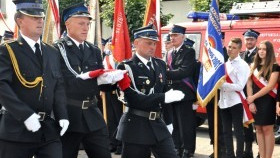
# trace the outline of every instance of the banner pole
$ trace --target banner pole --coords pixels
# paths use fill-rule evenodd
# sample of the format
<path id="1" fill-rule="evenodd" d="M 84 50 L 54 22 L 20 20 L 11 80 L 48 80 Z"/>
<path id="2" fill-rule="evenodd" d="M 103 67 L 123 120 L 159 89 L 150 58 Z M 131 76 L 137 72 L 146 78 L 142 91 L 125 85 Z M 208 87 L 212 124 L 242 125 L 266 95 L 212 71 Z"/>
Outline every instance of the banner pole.
<path id="1" fill-rule="evenodd" d="M 214 108 L 214 158 L 218 158 L 218 108 L 217 99 L 218 101 L 217 97 L 218 99 L 217 90 L 215 94 L 215 98 L 214 101 L 215 99 Z"/>

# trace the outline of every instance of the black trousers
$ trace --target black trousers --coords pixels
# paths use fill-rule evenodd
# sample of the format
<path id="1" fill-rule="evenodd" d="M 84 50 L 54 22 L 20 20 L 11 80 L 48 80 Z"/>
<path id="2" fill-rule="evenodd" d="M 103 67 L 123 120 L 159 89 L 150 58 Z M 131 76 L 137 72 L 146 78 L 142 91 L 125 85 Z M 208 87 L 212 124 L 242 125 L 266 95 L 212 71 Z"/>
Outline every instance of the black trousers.
<path id="1" fill-rule="evenodd" d="M 197 112 L 192 109 L 193 101 L 181 101 L 183 102 L 179 102 L 172 104 L 173 108 L 173 125 L 174 129 L 172 135 L 176 149 L 180 149 L 183 148 L 189 152 L 193 153 L 195 152 L 196 140 L 196 113 Z"/>
<path id="2" fill-rule="evenodd" d="M 63 153 L 63 158 L 77 158 L 80 144 L 81 142 L 89 158 L 111 158 L 111 154 L 109 150 L 109 142 L 108 133 L 106 128 L 104 128 L 97 131 L 95 131 L 88 133 L 67 132 L 65 134 L 61 139 L 62 143 Z"/>
<path id="3" fill-rule="evenodd" d="M 207 105 L 206 107 L 207 111 L 208 127 L 210 128 L 208 128 L 209 130 L 210 144 L 214 144 L 214 99 L 212 99 Z M 223 128 L 221 116 L 221 111 L 219 107 L 218 108 L 218 143 L 219 149 L 223 147 L 224 147 L 224 139 Z"/>
<path id="4" fill-rule="evenodd" d="M 227 158 L 231 158 L 235 156 L 234 151 L 233 142 L 232 123 L 234 126 L 234 133 L 236 137 L 237 144 L 236 153 L 236 158 L 242 158 L 243 154 L 244 142 L 243 123 L 243 106 L 240 102 L 240 104 L 237 104 L 229 108 L 223 109 L 221 109 L 221 113 L 223 126 L 224 134 L 225 147 L 226 147 Z"/>
<path id="5" fill-rule="evenodd" d="M 122 102 L 119 101 L 116 92 L 116 90 L 113 91 L 105 92 L 106 103 L 107 111 L 107 125 L 109 133 L 110 143 L 112 148 L 114 148 L 118 146 L 121 146 L 121 141 L 117 140 L 116 137 L 117 128 L 121 117 L 123 112 L 123 107 Z"/>
<path id="6" fill-rule="evenodd" d="M 36 158 L 62 158 L 62 148 L 61 141 L 58 139 L 50 141 L 43 141 L 39 143 L 32 143 L 18 142 L 14 142 L 2 140 L 0 140 L 0 157 L 3 158 L 33 158 L 33 156 Z"/>
<path id="7" fill-rule="evenodd" d="M 253 124 L 249 124 L 248 127 L 247 129 L 247 127 L 243 127 L 244 131 L 245 139 L 246 148 L 245 151 L 252 151 L 252 144 L 254 140 L 254 139 Z M 247 147 L 249 147 L 250 145 L 251 149 L 247 149 Z"/>
<path id="8" fill-rule="evenodd" d="M 123 145 L 122 158 L 150 158 L 151 156 L 151 151 L 155 157 L 158 158 L 177 158 L 174 145 L 172 138 L 173 137 L 169 137 L 160 142 L 159 142 L 156 144 L 150 145 L 136 144 L 123 142 Z"/>

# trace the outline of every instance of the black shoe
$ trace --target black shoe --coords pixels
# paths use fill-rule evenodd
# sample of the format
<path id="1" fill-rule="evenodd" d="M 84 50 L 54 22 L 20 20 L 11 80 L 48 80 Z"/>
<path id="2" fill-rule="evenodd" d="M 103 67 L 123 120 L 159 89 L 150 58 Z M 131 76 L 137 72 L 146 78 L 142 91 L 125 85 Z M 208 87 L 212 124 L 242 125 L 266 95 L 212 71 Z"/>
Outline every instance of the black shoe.
<path id="1" fill-rule="evenodd" d="M 182 158 L 193 158 L 194 157 L 194 153 L 190 152 L 187 150 L 185 150 Z"/>
<path id="2" fill-rule="evenodd" d="M 182 158 L 184 149 L 176 149 L 176 155 L 180 158 Z"/>
<path id="3" fill-rule="evenodd" d="M 121 155 L 122 151 L 122 146 L 117 146 L 116 148 L 115 155 Z"/>
<path id="4" fill-rule="evenodd" d="M 244 152 L 243 154 L 243 158 L 254 158 L 253 155 L 252 151 L 250 152 Z"/>

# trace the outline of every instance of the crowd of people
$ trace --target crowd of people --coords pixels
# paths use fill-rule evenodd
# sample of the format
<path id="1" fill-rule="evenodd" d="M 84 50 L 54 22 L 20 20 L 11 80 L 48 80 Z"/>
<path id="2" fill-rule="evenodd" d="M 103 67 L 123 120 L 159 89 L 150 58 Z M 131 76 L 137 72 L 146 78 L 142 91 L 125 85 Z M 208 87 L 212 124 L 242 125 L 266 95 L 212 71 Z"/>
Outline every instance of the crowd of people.
<path id="1" fill-rule="evenodd" d="M 104 40 L 102 50 L 86 40 L 89 29 L 91 17 L 86 6 L 82 3 L 71 6 L 62 11 L 62 20 L 67 34 L 51 46 L 41 41 L 44 22 L 44 10 L 41 1 L 33 0 L 12 0 L 16 5 L 17 11 L 14 18 L 20 32 L 19 39 L 4 42 L 0 47 L 0 102 L 1 106 L 0 123 L 0 158 L 7 158 L 63 158 L 77 158 L 79 150 L 82 146 L 89 158 L 111 158 L 111 152 L 122 155 L 122 158 L 149 158 L 153 155 L 158 158 L 189 158 L 194 157 L 196 146 L 196 90 L 201 63 L 195 59 L 194 41 L 185 37 L 186 28 L 175 24 L 164 38 L 165 48 L 165 56 L 161 59 L 154 57 L 157 43 L 159 39 L 157 31 L 150 25 L 133 30 L 133 37 L 134 53 L 131 59 L 118 63 L 114 61 L 111 48 L 111 39 Z M 256 139 L 259 149 L 257 157 L 262 158 L 272 158 L 275 140 L 273 130 L 277 115 L 280 116 L 280 98 L 277 87 L 279 80 L 279 66 L 276 62 L 273 46 L 270 41 L 261 41 L 257 44 L 259 32 L 249 29 L 243 33 L 246 49 L 245 53 L 241 51 L 242 45 L 242 38 L 232 37 L 223 52 L 226 70 L 225 82 L 220 86 L 218 98 L 219 114 L 218 118 L 219 122 L 218 154 L 219 158 L 253 158 L 252 145 L 255 139 L 254 128 L 256 131 Z M 213 145 L 214 132 L 213 115 L 214 104 L 212 99 L 207 105 L 210 140 Z M 254 123 L 245 128 L 243 127 L 244 99 L 254 117 Z M 236 153 L 233 144 L 233 133 L 236 138 Z M 224 39 L 223 32 L 220 39 Z M 214 157 L 212 153 L 209 157 Z"/>

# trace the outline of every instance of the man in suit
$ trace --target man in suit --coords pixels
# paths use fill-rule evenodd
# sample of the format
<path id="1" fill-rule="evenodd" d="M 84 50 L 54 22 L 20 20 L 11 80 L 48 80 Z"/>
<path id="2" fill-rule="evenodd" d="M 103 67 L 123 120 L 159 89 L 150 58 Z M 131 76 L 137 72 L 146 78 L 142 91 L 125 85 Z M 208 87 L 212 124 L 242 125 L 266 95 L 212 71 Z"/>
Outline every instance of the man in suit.
<path id="1" fill-rule="evenodd" d="M 12 0 L 16 5 L 17 11 L 14 18 L 20 30 L 20 37 L 15 41 L 11 41 L 0 46 L 0 102 L 2 106 L 0 118 L 0 158 L 31 158 L 34 156 L 38 158 L 62 158 L 62 146 L 59 137 L 64 134 L 69 124 L 66 107 L 66 98 L 64 88 L 62 75 L 60 69 L 60 63 L 58 53 L 56 49 L 42 42 L 39 38 L 42 34 L 44 22 L 43 20 L 44 14 L 43 6 L 41 1 L 29 0 Z"/>
<path id="2" fill-rule="evenodd" d="M 158 41 L 158 35 L 156 30 L 154 30 L 152 25 L 148 25 L 148 26 L 137 29 L 133 31 L 134 37 L 134 44 L 136 52 L 130 60 L 122 62 L 117 68 L 128 71 L 129 77 L 125 75 L 124 79 L 119 82 L 119 86 L 124 93 L 128 109 L 126 113 L 124 113 L 120 121 L 118 129 L 117 138 L 123 142 L 123 147 L 122 158 L 150 158 L 151 150 L 156 157 L 167 158 L 176 158 L 175 148 L 171 136 L 166 125 L 169 124 L 173 121 L 167 118 L 165 123 L 162 119 L 162 110 L 166 108 L 166 103 L 169 103 L 180 100 L 184 97 L 183 93 L 177 90 L 171 90 L 166 92 L 166 69 L 165 62 L 160 59 L 153 57 L 156 49 L 156 44 Z M 127 81 L 131 79 L 131 86 Z"/>
<path id="3" fill-rule="evenodd" d="M 252 29 L 249 29 L 243 33 L 245 45 L 246 47 L 246 51 L 242 52 L 240 55 L 241 58 L 249 65 L 252 63 L 257 52 L 257 46 L 256 48 L 257 40 L 257 39 L 260 33 Z M 253 124 L 251 124 L 247 127 L 244 127 L 245 141 L 245 152 L 244 150 L 243 158 L 253 158 L 252 144 L 253 144 L 254 139 Z M 244 91 L 246 95 L 246 85 Z"/>
<path id="4" fill-rule="evenodd" d="M 82 2 L 64 9 L 61 18 L 62 16 L 62 23 L 65 23 L 67 35 L 55 43 L 55 47 L 57 47 L 61 54 L 61 67 L 66 86 L 67 106 L 70 123 L 69 129 L 63 137 L 61 138 L 63 147 L 63 158 L 77 158 L 80 143 L 82 143 L 88 157 L 110 158 L 111 156 L 109 149 L 109 142 L 108 131 L 104 120 L 102 114 L 97 106 L 97 101 L 96 96 L 100 93 L 96 78 L 84 80 L 77 78 L 79 74 L 99 69 L 103 69 L 101 53 L 100 49 L 85 40 L 86 40 L 89 28 L 91 17 L 86 6 Z"/>
<path id="5" fill-rule="evenodd" d="M 196 116 L 195 112 L 192 108 L 193 104 L 196 100 L 196 92 L 194 84 L 193 77 L 195 73 L 196 60 L 195 59 L 195 50 L 189 46 L 184 44 L 185 34 L 186 28 L 178 25 L 174 25 L 171 29 L 169 33 L 174 47 L 171 57 L 167 63 L 168 63 L 167 79 L 169 80 L 170 87 L 176 90 L 180 90 L 185 94 L 185 98 L 179 102 L 174 102 L 172 105 L 174 113 L 174 124 L 173 139 L 179 156 L 183 156 L 185 158 L 193 157 L 195 149 L 196 133 Z"/>

